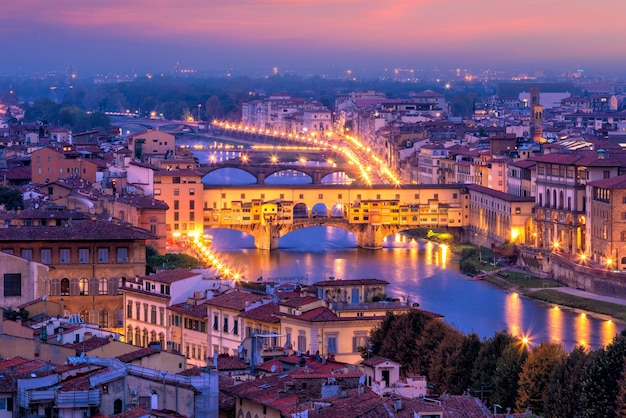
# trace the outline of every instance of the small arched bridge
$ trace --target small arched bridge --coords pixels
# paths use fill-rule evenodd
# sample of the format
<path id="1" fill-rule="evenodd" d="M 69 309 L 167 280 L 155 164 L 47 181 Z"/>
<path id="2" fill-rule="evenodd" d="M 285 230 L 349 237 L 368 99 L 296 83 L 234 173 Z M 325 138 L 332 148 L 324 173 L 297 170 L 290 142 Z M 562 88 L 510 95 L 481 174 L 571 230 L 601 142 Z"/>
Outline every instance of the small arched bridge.
<path id="1" fill-rule="evenodd" d="M 296 171 L 305 174 L 311 178 L 313 184 L 321 184 L 324 177 L 336 173 L 344 173 L 354 179 L 358 179 L 359 175 L 358 171 L 354 165 L 313 166 L 298 164 L 276 163 L 246 163 L 236 160 L 227 160 L 227 161 L 205 164 L 201 164 L 199 170 L 203 176 L 220 169 L 229 168 L 234 168 L 239 169 L 248 173 L 255 177 L 257 184 L 265 184 L 266 178 L 276 173 L 283 171 Z"/>

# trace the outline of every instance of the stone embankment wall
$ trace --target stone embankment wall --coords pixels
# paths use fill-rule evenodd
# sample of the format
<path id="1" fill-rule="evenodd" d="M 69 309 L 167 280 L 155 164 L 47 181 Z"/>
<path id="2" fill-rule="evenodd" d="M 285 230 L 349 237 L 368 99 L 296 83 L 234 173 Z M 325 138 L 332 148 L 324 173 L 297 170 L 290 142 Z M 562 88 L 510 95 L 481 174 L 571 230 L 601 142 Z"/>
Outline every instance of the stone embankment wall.
<path id="1" fill-rule="evenodd" d="M 584 264 L 565 255 L 548 251 L 529 248 L 521 248 L 521 253 L 517 263 L 526 269 L 532 274 L 545 278 L 550 278 L 565 286 L 582 290 L 601 295 L 622 298 L 626 298 L 626 272 L 612 271 L 602 267 Z"/>

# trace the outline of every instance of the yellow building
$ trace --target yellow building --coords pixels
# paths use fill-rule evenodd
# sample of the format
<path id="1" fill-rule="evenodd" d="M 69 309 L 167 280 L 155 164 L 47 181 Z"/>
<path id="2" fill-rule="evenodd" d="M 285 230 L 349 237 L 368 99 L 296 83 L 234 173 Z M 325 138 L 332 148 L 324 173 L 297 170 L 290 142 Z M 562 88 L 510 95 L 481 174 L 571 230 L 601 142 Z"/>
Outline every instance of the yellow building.
<path id="1" fill-rule="evenodd" d="M 499 245 L 508 241 L 518 244 L 533 245 L 536 237 L 533 219 L 533 209 L 535 202 L 534 197 L 525 197 L 517 196 L 476 185 L 469 185 L 470 198 L 470 233 L 475 234 L 473 242 L 488 246 L 492 243 Z"/>

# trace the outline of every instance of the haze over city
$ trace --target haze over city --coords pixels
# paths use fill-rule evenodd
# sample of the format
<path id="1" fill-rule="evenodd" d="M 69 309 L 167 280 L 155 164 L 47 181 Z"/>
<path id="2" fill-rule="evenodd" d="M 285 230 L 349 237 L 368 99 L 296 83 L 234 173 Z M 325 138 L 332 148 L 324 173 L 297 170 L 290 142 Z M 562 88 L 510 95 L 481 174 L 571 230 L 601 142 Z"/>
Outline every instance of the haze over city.
<path id="1" fill-rule="evenodd" d="M 278 67 L 280 71 L 344 73 L 349 69 L 414 68 L 441 66 L 468 68 L 517 68 L 527 70 L 580 66 L 587 68 L 616 68 L 626 62 L 626 51 L 614 46 L 626 34 L 621 19 L 626 13 L 626 3 L 619 0 L 606 0 L 597 8 L 585 0 L 519 1 L 407 0 L 390 2 L 367 0 L 190 0 L 182 2 L 134 0 L 85 1 L 69 0 L 50 2 L 41 0 L 3 1 L 0 23 L 5 58 L 0 65 L 0 75 L 59 70 L 71 65 L 80 74 L 115 71 L 167 71 L 178 63 L 189 68 L 243 73 Z"/>

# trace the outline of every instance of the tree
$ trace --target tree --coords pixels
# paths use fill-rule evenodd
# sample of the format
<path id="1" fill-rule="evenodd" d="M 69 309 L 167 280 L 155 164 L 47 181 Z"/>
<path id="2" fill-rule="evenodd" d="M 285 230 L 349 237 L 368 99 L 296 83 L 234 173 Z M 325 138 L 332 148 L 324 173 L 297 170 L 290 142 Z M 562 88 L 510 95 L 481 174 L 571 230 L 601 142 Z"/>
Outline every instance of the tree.
<path id="1" fill-rule="evenodd" d="M 604 349 L 600 349 L 593 352 L 584 367 L 581 376 L 581 391 L 579 401 L 579 417 L 601 417 L 615 416 L 616 410 L 616 401 L 618 390 L 618 384 L 624 365 L 624 357 L 626 353 L 626 330 L 624 330 Z"/>
<path id="2" fill-rule="evenodd" d="M 146 270 L 147 274 L 156 272 L 159 269 L 167 269 L 186 268 L 186 269 L 202 267 L 202 263 L 195 258 L 181 253 L 169 253 L 161 256 L 152 246 L 146 246 L 146 262 L 147 260 Z"/>
<path id="3" fill-rule="evenodd" d="M 427 324 L 433 321 L 441 322 L 434 315 L 420 310 L 412 309 L 408 313 L 395 315 L 397 314 L 388 313 L 379 325 L 373 328 L 370 333 L 370 342 L 372 346 L 372 354 L 382 356 L 397 362 L 406 370 L 414 371 L 412 368 L 416 357 L 418 356 L 417 341 Z"/>
<path id="4" fill-rule="evenodd" d="M 517 340 L 506 331 L 495 333 L 493 337 L 484 342 L 479 352 L 473 367 L 470 387 L 475 391 L 482 391 L 486 387 L 493 387 L 493 380 L 496 370 L 498 360 L 506 348 Z"/>
<path id="5" fill-rule="evenodd" d="M 464 340 L 463 335 L 457 332 L 450 332 L 445 334 L 436 348 L 436 351 L 432 354 L 429 369 L 427 374 L 429 381 L 437 386 L 440 392 L 446 391 L 454 393 L 450 390 L 453 383 L 453 378 L 456 374 L 455 365 L 453 359 L 461 351 Z M 464 387 L 461 391 L 465 389 Z"/>
<path id="6" fill-rule="evenodd" d="M 4 205 L 6 210 L 16 210 L 24 208 L 23 198 L 19 190 L 9 188 L 5 187 L 0 187 L 0 205 Z"/>
<path id="7" fill-rule="evenodd" d="M 216 95 L 212 95 L 205 103 L 205 115 L 207 121 L 211 121 L 215 119 L 222 119 L 224 116 L 224 108 L 221 101 Z"/>
<path id="8" fill-rule="evenodd" d="M 517 339 L 505 348 L 496 362 L 496 368 L 493 375 L 490 400 L 491 405 L 498 404 L 504 407 L 512 407 L 515 405 L 519 384 L 519 377 L 522 367 L 528 356 L 527 346 Z"/>
<path id="9" fill-rule="evenodd" d="M 580 394 L 580 379 L 582 370 L 589 357 L 587 351 L 581 345 L 572 351 L 563 363 L 556 366 L 550 378 L 549 385 L 545 393 L 544 404 L 544 410 L 547 416 L 562 417 L 572 417 L 577 415 L 577 405 Z"/>
<path id="10" fill-rule="evenodd" d="M 516 407 L 519 412 L 528 409 L 532 409 L 533 413 L 540 414 L 544 413 L 544 397 L 546 390 L 549 386 L 550 377 L 554 369 L 565 362 L 567 354 L 563 347 L 558 343 L 544 342 L 532 350 L 525 361 L 519 374 L 519 386 Z"/>
<path id="11" fill-rule="evenodd" d="M 449 381 L 446 386 L 449 392 L 455 394 L 461 394 L 467 388 L 471 386 L 471 377 L 474 363 L 483 344 L 479 337 L 474 333 L 467 335 L 463 335 L 463 340 L 459 350 L 450 357 L 450 372 Z"/>

